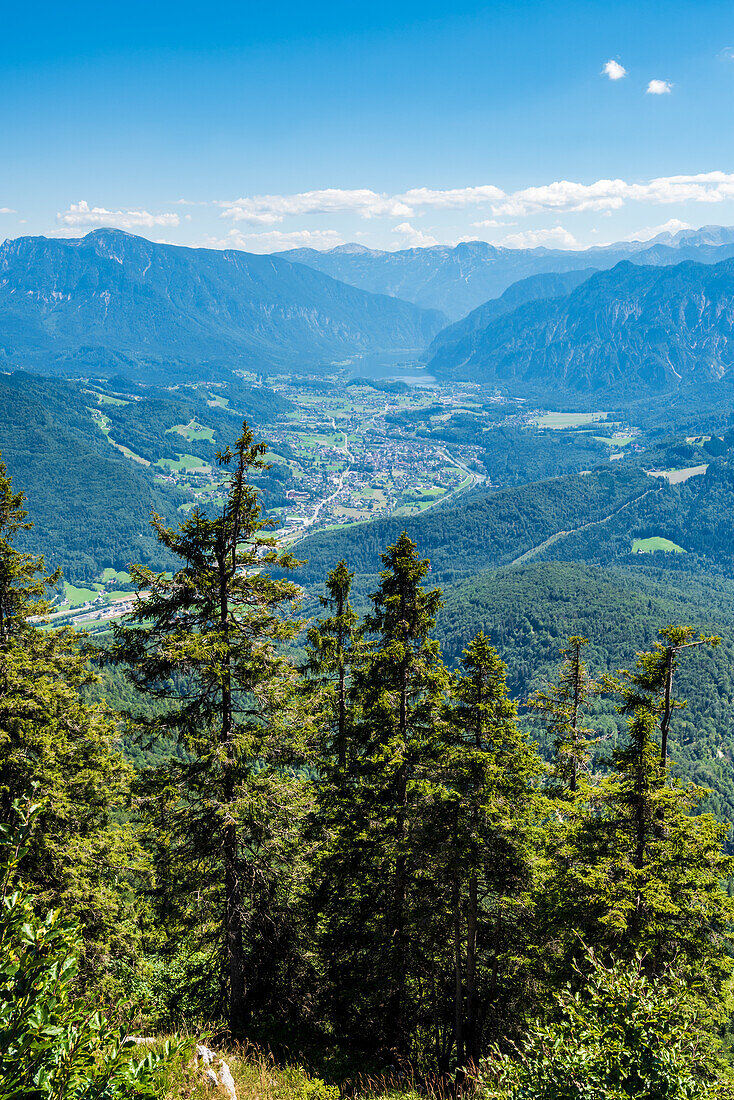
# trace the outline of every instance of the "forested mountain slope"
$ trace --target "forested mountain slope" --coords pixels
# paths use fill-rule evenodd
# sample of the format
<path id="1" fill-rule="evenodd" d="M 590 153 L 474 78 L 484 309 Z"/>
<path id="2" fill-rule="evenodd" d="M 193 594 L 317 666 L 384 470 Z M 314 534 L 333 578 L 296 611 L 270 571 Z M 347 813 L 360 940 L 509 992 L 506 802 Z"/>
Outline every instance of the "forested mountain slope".
<path id="1" fill-rule="evenodd" d="M 494 245 L 479 241 L 463 242 L 455 246 L 442 245 L 388 252 L 366 248 L 358 244 L 347 244 L 324 252 L 307 248 L 280 253 L 284 258 L 306 264 L 333 277 L 374 293 L 386 293 L 428 308 L 439 309 L 453 320 L 461 318 L 490 299 L 497 298 L 513 283 L 541 273 L 577 271 L 590 268 L 610 268 L 626 258 L 635 263 L 662 266 L 692 260 L 702 263 L 715 263 L 734 255 L 734 233 L 731 228 L 708 226 L 698 230 L 662 235 L 648 242 L 631 241 L 582 250 L 556 250 L 543 247 L 520 249 Z"/>
<path id="2" fill-rule="evenodd" d="M 709 462 L 707 471 L 672 486 L 665 479 L 647 476 L 641 465 L 617 465 L 599 468 L 586 475 L 569 475 L 495 491 L 480 490 L 450 505 L 410 517 L 385 519 L 345 529 L 315 534 L 298 544 L 298 555 L 309 560 L 302 573 L 310 585 L 344 556 L 358 575 L 358 585 L 368 584 L 379 570 L 379 551 L 405 528 L 417 544 L 420 552 L 431 558 L 433 574 L 439 583 L 450 582 L 499 565 L 533 560 L 582 561 L 606 565 L 635 566 L 640 569 L 693 572 L 734 578 L 734 468 L 724 459 Z M 677 545 L 685 553 L 635 553 L 635 540 L 662 539 Z"/>
<path id="3" fill-rule="evenodd" d="M 529 302 L 477 329 L 472 321 L 454 327 L 454 342 L 443 344 L 429 362 L 429 370 L 445 378 L 469 379 L 499 386 L 509 392 L 535 396 L 573 392 L 612 398 L 661 394 L 699 383 L 718 383 L 734 366 L 734 259 L 711 266 L 688 262 L 665 268 L 640 267 L 625 261 L 610 271 L 597 273 L 565 297 Z"/>
<path id="4" fill-rule="evenodd" d="M 716 650 L 689 653 L 676 676 L 676 695 L 689 701 L 686 709 L 675 713 L 671 730 L 675 754 L 683 772 L 714 791 L 707 806 L 728 821 L 734 817 L 734 583 L 684 574 L 657 579 L 640 573 L 574 563 L 530 563 L 483 574 L 444 588 L 444 605 L 438 615 L 437 628 L 446 660 L 457 663 L 465 646 L 478 631 L 483 629 L 508 665 L 508 682 L 515 698 L 524 699 L 554 676 L 561 649 L 572 634 L 589 637 L 587 655 L 591 672 L 596 676 L 632 665 L 637 650 L 651 647 L 659 629 L 671 623 L 687 623 L 704 632 L 720 634 L 723 644 Z M 601 699 L 596 707 L 595 727 L 604 735 L 623 729 L 624 721 L 609 700 Z M 602 743 L 599 752 L 608 752 L 610 743 Z"/>
<path id="5" fill-rule="evenodd" d="M 423 349 L 446 319 L 389 296 L 376 296 L 337 281 L 310 268 L 272 256 L 157 244 L 116 230 L 103 229 L 76 240 L 27 237 L 5 242 L 0 248 L 0 365 L 36 369 L 49 373 L 109 375 L 120 370 L 143 378 L 155 374 L 172 380 L 213 375 L 239 367 L 257 371 L 270 367 L 311 368 L 365 352 Z"/>
<path id="6" fill-rule="evenodd" d="M 583 560 L 607 564 L 622 560 L 628 562 L 633 558 L 632 547 L 635 539 L 664 538 L 681 547 L 686 554 L 657 554 L 657 562 L 664 561 L 668 569 L 675 568 L 703 572 L 714 571 L 734 578 L 734 467 L 726 460 L 711 462 L 705 472 L 677 485 L 664 485 L 660 491 L 647 494 L 599 526 L 569 534 L 539 552 L 538 557 L 568 560 Z"/>
<path id="7" fill-rule="evenodd" d="M 162 551 L 151 536 L 149 520 L 153 508 L 172 519 L 178 505 L 186 499 L 180 490 L 155 478 L 155 462 L 194 449 L 203 461 L 213 462 L 217 447 L 235 437 L 244 415 L 257 415 L 261 422 L 289 405 L 274 393 L 233 382 L 229 388 L 231 408 L 209 407 L 207 390 L 186 389 L 174 392 L 139 387 L 125 379 L 114 380 L 111 388 L 44 378 L 19 372 L 0 376 L 0 456 L 18 485 L 23 486 L 34 527 L 24 542 L 32 551 L 46 554 L 50 566 L 62 565 L 68 581 L 90 581 L 105 568 L 125 569 L 131 561 L 159 565 Z M 188 424 L 193 418 L 213 436 L 188 442 L 172 426 Z"/>

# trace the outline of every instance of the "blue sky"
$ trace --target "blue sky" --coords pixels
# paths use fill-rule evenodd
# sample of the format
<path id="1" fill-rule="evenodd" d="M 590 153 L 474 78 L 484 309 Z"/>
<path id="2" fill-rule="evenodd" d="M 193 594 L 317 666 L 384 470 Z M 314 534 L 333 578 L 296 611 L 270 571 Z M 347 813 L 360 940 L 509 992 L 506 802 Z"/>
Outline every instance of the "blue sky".
<path id="1" fill-rule="evenodd" d="M 121 5 L 36 3 L 5 11 L 0 59 L 0 237 L 36 234 L 78 236 L 99 225 L 115 225 L 157 240 L 268 251 L 304 244 L 323 248 L 349 240 L 384 249 L 479 238 L 513 246 L 540 244 L 581 247 L 688 225 L 734 224 L 734 5 L 709 0 L 613 2 L 420 3 L 314 4 L 136 3 Z"/>

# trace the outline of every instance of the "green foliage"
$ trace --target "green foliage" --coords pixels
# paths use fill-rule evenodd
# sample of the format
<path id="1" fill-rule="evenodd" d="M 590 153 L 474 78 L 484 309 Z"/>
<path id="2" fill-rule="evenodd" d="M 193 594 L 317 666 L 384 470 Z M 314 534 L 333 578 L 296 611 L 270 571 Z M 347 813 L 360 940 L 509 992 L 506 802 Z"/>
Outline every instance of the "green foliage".
<path id="1" fill-rule="evenodd" d="M 385 518 L 347 530 L 317 533 L 305 539 L 298 549 L 309 561 L 302 574 L 308 582 L 320 580 L 332 562 L 341 557 L 349 561 L 361 592 L 378 571 L 382 546 L 397 540 L 403 528 L 431 559 L 432 577 L 445 583 L 512 561 L 560 531 L 599 521 L 652 487 L 650 481 L 639 469 L 599 469 L 586 476 L 574 475 L 498 491 L 480 490 L 455 503 L 409 518 Z"/>
<path id="2" fill-rule="evenodd" d="M 590 951 L 586 954 L 583 969 L 576 969 L 574 985 L 558 993 L 551 1017 L 532 1022 L 524 1039 L 509 1053 L 496 1048 L 482 1064 L 479 1080 L 481 1095 L 490 1100 L 657 1100 L 712 1100 L 734 1096 L 730 1080 L 721 1070 L 713 1020 L 700 1007 L 692 974 L 668 968 L 652 980 L 647 972 L 647 960 L 639 955 L 628 962 L 606 965 Z"/>
<path id="3" fill-rule="evenodd" d="M 131 827 L 123 822 L 127 811 L 130 770 L 115 748 L 116 729 L 105 707 L 84 702 L 81 691 L 93 678 L 87 666 L 80 637 L 70 630 L 47 631 L 38 622 L 48 610 L 47 589 L 58 577 L 46 573 L 42 559 L 16 550 L 15 541 L 27 525 L 23 494 L 15 493 L 0 463 L 0 822 L 10 822 L 13 800 L 21 796 L 43 798 L 36 840 L 23 859 L 22 874 L 46 905 L 62 905 L 80 921 L 85 931 L 84 980 L 110 975 L 110 952 L 129 958 L 135 951 L 140 933 L 138 922 L 141 906 L 135 888 L 136 879 L 145 873 L 146 861 Z"/>
<path id="4" fill-rule="evenodd" d="M 669 731 L 674 773 L 712 791 L 703 805 L 722 820 L 734 821 L 734 784 L 730 760 L 734 751 L 734 620 L 732 583 L 724 580 L 707 580 L 689 575 L 669 578 L 575 563 L 533 562 L 485 574 L 444 589 L 444 605 L 437 618 L 437 633 L 448 662 L 457 666 L 462 650 L 479 630 L 485 629 L 508 665 L 508 681 L 513 698 L 524 700 L 556 679 L 558 654 L 572 635 L 588 636 L 589 644 L 584 647 L 585 660 L 594 679 L 626 665 L 634 651 L 654 646 L 657 624 L 689 621 L 708 633 L 721 635 L 721 645 L 712 651 L 691 650 L 676 675 L 680 695 L 688 700 L 685 709 L 676 711 Z M 584 726 L 591 726 L 601 741 L 589 745 L 592 769 L 611 745 L 624 736 L 625 722 L 615 711 L 613 699 L 596 696 L 590 700 Z M 551 729 L 543 752 L 551 759 L 555 735 Z M 540 722 L 533 726 L 541 745 L 546 741 Z"/>
<path id="5" fill-rule="evenodd" d="M 18 819 L 13 829 L 0 825 L 0 1100 L 124 1100 L 132 1096 L 159 1097 L 160 1070 L 173 1055 L 179 1060 L 191 1044 L 166 1044 L 163 1053 L 147 1052 L 142 1059 L 134 1056 L 128 1038 L 128 1025 L 108 1022 L 105 1012 L 74 996 L 79 955 L 83 948 L 78 927 L 54 909 L 39 918 L 27 887 L 17 880 L 18 867 L 27 851 L 34 821 L 39 815 L 40 806 L 26 805 L 24 813 L 16 802 L 13 807 Z"/>
<path id="6" fill-rule="evenodd" d="M 445 924 L 453 927 L 455 996 L 454 1015 L 456 1065 L 476 1064 L 486 1036 L 511 1027 L 528 982 L 522 927 L 530 915 L 528 888 L 532 879 L 531 867 L 533 827 L 540 808 L 534 782 L 541 768 L 537 754 L 517 725 L 517 706 L 508 696 L 505 665 L 482 632 L 465 648 L 447 712 L 448 727 L 442 763 L 444 807 L 439 859 L 445 882 L 451 884 Z"/>

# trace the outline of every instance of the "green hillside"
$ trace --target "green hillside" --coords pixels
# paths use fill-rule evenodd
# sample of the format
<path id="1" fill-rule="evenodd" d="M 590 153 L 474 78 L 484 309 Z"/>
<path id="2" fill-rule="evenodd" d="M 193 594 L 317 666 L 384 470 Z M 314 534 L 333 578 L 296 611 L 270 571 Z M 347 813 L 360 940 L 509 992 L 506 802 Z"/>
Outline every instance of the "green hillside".
<path id="1" fill-rule="evenodd" d="M 607 569 L 582 563 L 532 563 L 485 573 L 444 589 L 444 604 L 436 623 L 446 659 L 455 664 L 465 646 L 480 629 L 487 633 L 508 665 L 508 681 L 514 696 L 523 700 L 554 674 L 560 650 L 571 634 L 589 637 L 588 660 L 593 675 L 631 666 L 636 650 L 651 646 L 660 628 L 672 623 L 689 623 L 703 632 L 720 634 L 722 646 L 705 654 L 694 653 L 683 663 L 678 682 L 678 693 L 689 701 L 687 709 L 674 715 L 672 731 L 676 757 L 686 773 L 714 791 L 709 806 L 727 820 L 734 821 L 734 582 L 682 575 L 661 581 L 636 572 Z M 600 730 L 610 733 L 623 728 L 623 721 L 608 702 L 598 705 Z"/>

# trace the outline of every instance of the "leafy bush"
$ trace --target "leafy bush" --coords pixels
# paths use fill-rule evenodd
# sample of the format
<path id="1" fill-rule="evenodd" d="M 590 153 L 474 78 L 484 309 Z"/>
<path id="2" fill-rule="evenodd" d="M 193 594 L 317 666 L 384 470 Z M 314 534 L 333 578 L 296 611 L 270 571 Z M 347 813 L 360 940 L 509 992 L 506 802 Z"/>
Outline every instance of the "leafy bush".
<path id="1" fill-rule="evenodd" d="M 526 1038 L 510 1055 L 496 1049 L 481 1065 L 479 1079 L 486 1100 L 625 1100 L 631 1096 L 639 1100 L 721 1100 L 734 1096 L 731 1083 L 721 1075 L 712 1019 L 703 1017 L 685 975 L 669 970 L 656 981 L 645 976 L 645 960 L 638 955 L 633 963 L 604 965 L 588 952 L 589 972 L 578 992 L 569 988 L 557 996 L 558 1017 L 550 1022 L 534 1021 Z"/>
<path id="2" fill-rule="evenodd" d="M 185 1043 L 164 1044 L 163 1052 L 148 1051 L 142 1059 L 132 1056 L 126 1028 L 109 1023 L 101 1013 L 74 996 L 73 988 L 82 946 L 78 927 L 53 910 L 40 919 L 35 913 L 29 892 L 15 877 L 38 806 L 28 806 L 17 829 L 0 826 L 0 1100 L 102 1100 L 125 1100 L 133 1096 L 157 1097 L 159 1072 L 169 1058 L 184 1056 Z"/>

